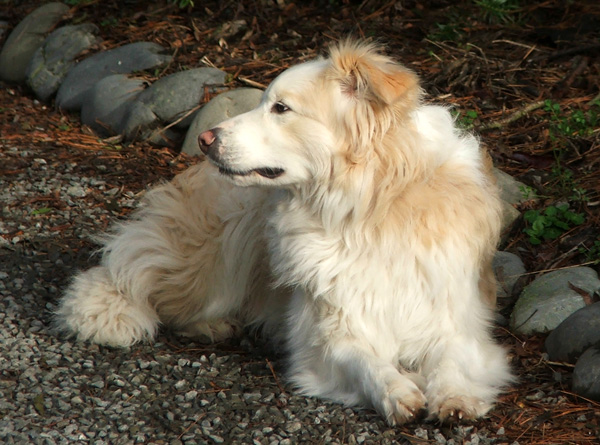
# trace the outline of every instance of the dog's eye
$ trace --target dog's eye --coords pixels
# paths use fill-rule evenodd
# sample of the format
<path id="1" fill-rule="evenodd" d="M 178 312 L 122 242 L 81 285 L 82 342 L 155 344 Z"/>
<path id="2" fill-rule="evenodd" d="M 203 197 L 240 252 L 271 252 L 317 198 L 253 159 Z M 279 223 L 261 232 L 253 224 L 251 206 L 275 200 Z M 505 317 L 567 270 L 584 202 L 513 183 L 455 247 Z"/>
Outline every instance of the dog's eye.
<path id="1" fill-rule="evenodd" d="M 290 111 L 290 108 L 286 105 L 281 102 L 278 102 L 274 104 L 271 111 L 274 113 L 278 114 L 282 114 L 288 111 Z"/>

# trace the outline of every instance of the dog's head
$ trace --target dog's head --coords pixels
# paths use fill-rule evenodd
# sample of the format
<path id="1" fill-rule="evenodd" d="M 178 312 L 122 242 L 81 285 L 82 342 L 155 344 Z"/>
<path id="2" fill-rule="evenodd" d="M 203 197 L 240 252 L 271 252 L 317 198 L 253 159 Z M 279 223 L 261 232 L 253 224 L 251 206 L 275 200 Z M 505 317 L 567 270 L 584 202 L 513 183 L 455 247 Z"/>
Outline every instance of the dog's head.
<path id="1" fill-rule="evenodd" d="M 330 179 L 336 170 L 360 162 L 368 161 L 370 154 L 393 127 L 397 127 L 418 102 L 420 94 L 417 77 L 410 71 L 377 51 L 375 45 L 346 41 L 331 48 L 329 58 L 316 60 L 292 67 L 277 77 L 265 92 L 262 101 L 256 109 L 225 121 L 215 128 L 204 132 L 199 137 L 200 147 L 210 160 L 224 174 L 240 185 L 263 185 L 282 186 Z"/>

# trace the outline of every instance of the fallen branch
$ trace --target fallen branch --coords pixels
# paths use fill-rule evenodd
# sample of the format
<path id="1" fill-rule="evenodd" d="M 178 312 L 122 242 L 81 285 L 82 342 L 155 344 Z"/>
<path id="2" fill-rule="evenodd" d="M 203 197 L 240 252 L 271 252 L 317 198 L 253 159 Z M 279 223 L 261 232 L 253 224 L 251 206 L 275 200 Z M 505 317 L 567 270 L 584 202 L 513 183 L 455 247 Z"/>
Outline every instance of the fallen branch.
<path id="1" fill-rule="evenodd" d="M 244 77 L 239 77 L 236 79 L 246 84 L 256 88 L 263 89 L 263 90 L 267 88 L 266 86 L 260 83 Z"/>
<path id="2" fill-rule="evenodd" d="M 520 119 L 528 114 L 533 111 L 540 108 L 545 105 L 545 101 L 539 101 L 530 104 L 519 110 L 507 117 L 491 123 L 481 125 L 481 126 L 476 129 L 481 132 L 494 129 L 499 129 Z"/>

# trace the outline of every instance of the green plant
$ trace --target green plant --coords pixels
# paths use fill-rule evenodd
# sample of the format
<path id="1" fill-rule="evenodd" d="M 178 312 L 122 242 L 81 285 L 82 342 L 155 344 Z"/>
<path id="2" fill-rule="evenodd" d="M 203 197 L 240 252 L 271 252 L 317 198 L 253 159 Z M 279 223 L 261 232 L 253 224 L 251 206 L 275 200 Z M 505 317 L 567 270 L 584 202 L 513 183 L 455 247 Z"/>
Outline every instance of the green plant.
<path id="1" fill-rule="evenodd" d="M 600 239 L 596 240 L 592 246 L 588 248 L 584 246 L 584 247 L 579 248 L 579 252 L 583 254 L 588 262 L 595 264 L 600 264 Z"/>
<path id="2" fill-rule="evenodd" d="M 484 18 L 491 23 L 505 23 L 519 21 L 518 13 L 520 9 L 520 4 L 519 0 L 474 0 L 474 2 L 482 11 Z"/>
<path id="3" fill-rule="evenodd" d="M 522 185 L 518 187 L 520 191 L 524 200 L 534 200 L 539 198 L 539 196 L 538 191 L 534 188 L 526 185 Z"/>
<path id="4" fill-rule="evenodd" d="M 453 117 L 454 117 L 458 126 L 463 129 L 468 130 L 473 128 L 475 121 L 478 117 L 477 111 L 473 110 L 468 110 L 464 113 L 456 110 L 452 110 Z"/>
<path id="5" fill-rule="evenodd" d="M 52 211 L 52 208 L 47 207 L 43 207 L 38 209 L 32 210 L 32 215 L 40 215 L 48 213 Z"/>
<path id="6" fill-rule="evenodd" d="M 94 0 L 65 0 L 64 3 L 71 6 L 85 5 L 92 2 Z"/>
<path id="7" fill-rule="evenodd" d="M 544 241 L 548 241 L 556 239 L 564 233 L 574 227 L 582 224 L 585 220 L 584 214 L 580 213 L 576 213 L 570 210 L 568 204 L 562 204 L 555 206 L 550 206 L 543 210 L 529 210 L 523 215 L 527 225 L 523 232 L 529 236 L 529 242 L 534 245 L 539 245 Z"/>
<path id="8" fill-rule="evenodd" d="M 169 1 L 177 6 L 181 9 L 185 9 L 189 7 L 193 8 L 195 5 L 193 0 L 169 0 Z"/>
<path id="9" fill-rule="evenodd" d="M 550 134 L 553 140 L 562 136 L 569 137 L 577 136 L 584 137 L 591 135 L 600 123 L 600 116 L 597 110 L 597 106 L 593 105 L 587 113 L 580 109 L 574 110 L 562 110 L 561 105 L 550 100 L 545 100 L 544 110 L 550 114 Z"/>
<path id="10" fill-rule="evenodd" d="M 118 20 L 114 17 L 110 17 L 106 19 L 105 19 L 100 22 L 100 25 L 103 27 L 113 27 L 117 25 L 118 24 Z"/>
<path id="11" fill-rule="evenodd" d="M 562 165 L 557 151 L 555 151 L 556 161 L 555 165 L 553 166 L 551 175 L 554 179 L 554 188 L 557 194 L 561 195 L 562 197 L 567 198 L 569 202 L 585 202 L 589 201 L 589 197 L 587 195 L 587 190 L 577 185 L 577 182 L 574 176 L 574 172 L 570 169 L 565 167 Z"/>
<path id="12" fill-rule="evenodd" d="M 433 41 L 457 41 L 462 39 L 463 35 L 459 30 L 459 26 L 455 23 L 435 23 L 435 29 L 428 34 L 428 38 Z"/>

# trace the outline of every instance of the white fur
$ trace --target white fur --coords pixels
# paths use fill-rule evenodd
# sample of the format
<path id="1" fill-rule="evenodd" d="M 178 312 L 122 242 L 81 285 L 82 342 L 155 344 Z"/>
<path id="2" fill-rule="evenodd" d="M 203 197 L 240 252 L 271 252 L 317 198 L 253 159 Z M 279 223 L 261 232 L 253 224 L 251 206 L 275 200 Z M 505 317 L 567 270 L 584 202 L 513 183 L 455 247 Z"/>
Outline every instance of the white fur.
<path id="1" fill-rule="evenodd" d="M 447 109 L 419 104 L 420 89 L 413 73 L 378 53 L 369 45 L 347 42 L 333 48 L 329 57 L 288 69 L 270 86 L 258 108 L 220 124 L 207 151 L 210 160 L 228 174 L 220 175 L 213 166 L 205 162 L 147 193 L 144 206 L 132 220 L 118 227 L 105 246 L 101 265 L 77 276 L 67 291 L 56 316 L 60 327 L 84 340 L 124 346 L 154 335 L 160 322 L 187 334 L 224 338 L 243 325 L 263 326 L 268 337 L 282 339 L 290 357 L 289 377 L 303 393 L 355 405 L 375 407 L 392 425 L 412 420 L 422 408 L 441 420 L 484 416 L 511 377 L 503 350 L 490 336 L 494 284 L 489 267 L 499 229 L 499 202 L 477 140 L 456 130 Z M 264 168 L 281 169 L 279 177 L 268 177 L 259 172 Z M 276 111 L 278 102 L 288 108 L 283 112 Z"/>

